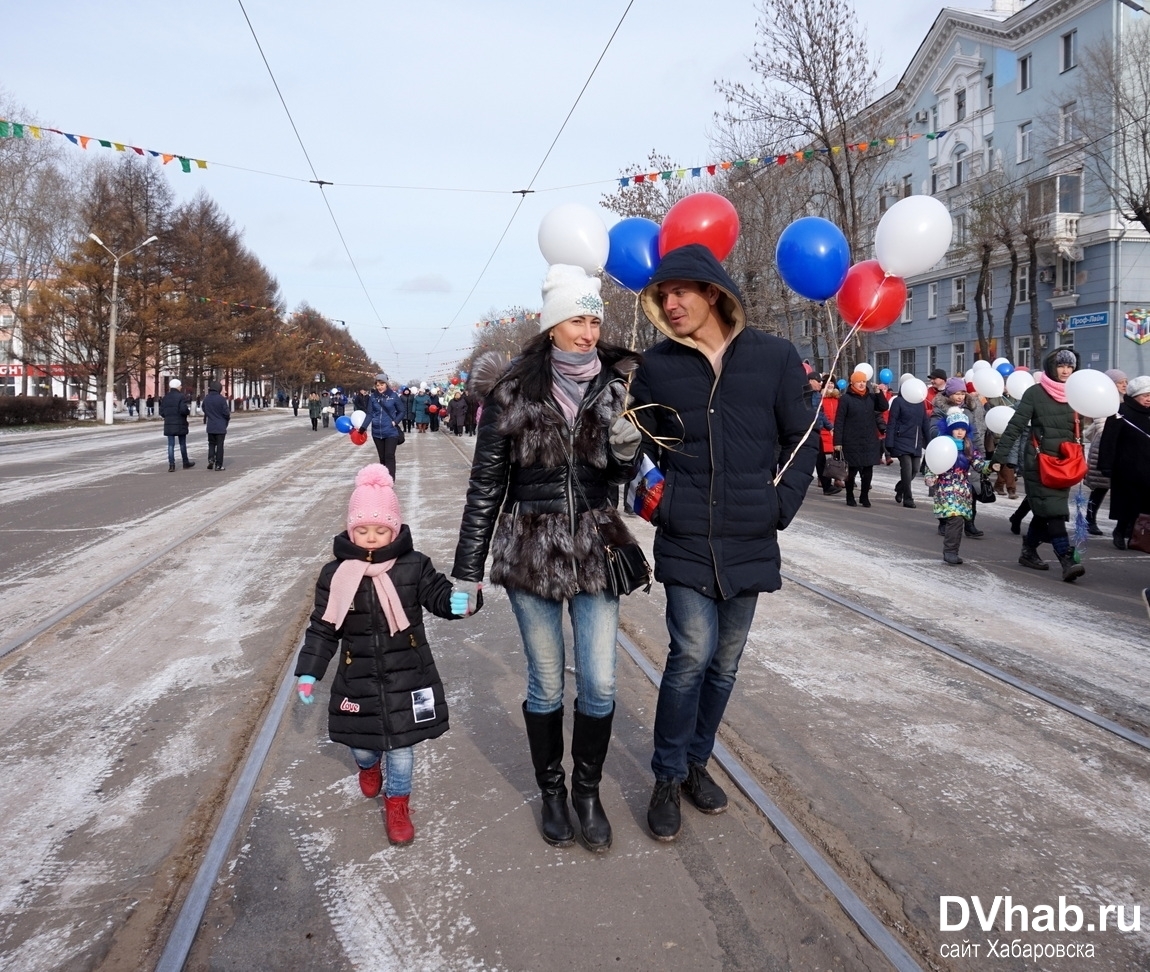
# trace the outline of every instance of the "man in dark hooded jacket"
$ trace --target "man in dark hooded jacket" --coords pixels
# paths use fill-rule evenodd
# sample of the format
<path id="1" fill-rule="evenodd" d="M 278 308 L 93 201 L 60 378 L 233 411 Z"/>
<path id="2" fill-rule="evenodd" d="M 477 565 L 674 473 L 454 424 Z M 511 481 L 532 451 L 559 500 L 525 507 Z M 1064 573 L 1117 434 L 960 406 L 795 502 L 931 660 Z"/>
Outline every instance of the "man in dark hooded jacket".
<path id="1" fill-rule="evenodd" d="M 209 383 L 209 390 L 203 401 L 202 408 L 208 441 L 208 470 L 224 471 L 224 441 L 230 420 L 230 408 L 227 400 L 222 394 L 222 384 L 216 379 Z"/>
<path id="2" fill-rule="evenodd" d="M 665 475 L 664 492 L 652 520 L 657 528 L 654 550 L 656 579 L 664 584 L 670 645 L 655 716 L 652 766 L 656 780 L 647 819 L 655 839 L 674 840 L 680 828 L 680 789 L 704 813 L 720 813 L 727 807 L 726 795 L 705 769 L 732 688 L 760 593 L 781 588 L 778 534 L 794 518 L 811 480 L 819 444 L 817 434 L 808 435 L 814 416 L 804 397 L 808 382 L 799 356 L 792 343 L 748 327 L 740 292 L 708 248 L 692 243 L 668 252 L 640 297 L 647 317 L 668 338 L 647 351 L 630 389 L 635 406 L 654 405 L 636 412 L 647 433 L 643 448 Z"/>

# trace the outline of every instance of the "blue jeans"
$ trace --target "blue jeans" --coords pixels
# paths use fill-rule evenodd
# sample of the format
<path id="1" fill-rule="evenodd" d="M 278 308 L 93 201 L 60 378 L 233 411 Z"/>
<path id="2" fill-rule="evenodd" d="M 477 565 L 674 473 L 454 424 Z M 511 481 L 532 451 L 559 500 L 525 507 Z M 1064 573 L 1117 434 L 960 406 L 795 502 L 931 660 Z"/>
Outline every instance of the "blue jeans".
<path id="1" fill-rule="evenodd" d="M 179 436 L 167 435 L 169 465 L 174 465 L 175 459 L 175 443 L 178 438 L 183 463 L 186 465 L 189 462 L 186 444 L 186 435 L 177 435 Z"/>
<path id="2" fill-rule="evenodd" d="M 748 594 L 718 601 L 685 586 L 665 585 L 667 626 L 671 644 L 660 687 L 654 725 L 654 751 L 651 765 L 657 780 L 684 780 L 689 763 L 705 764 L 712 752 L 715 737 L 735 682 L 739 662 L 755 612 L 758 594 Z"/>
<path id="3" fill-rule="evenodd" d="M 573 630 L 578 709 L 584 715 L 599 719 L 610 715 L 614 709 L 616 645 L 618 618 L 618 598 L 607 593 L 580 592 L 566 602 Z M 527 687 L 526 710 L 534 714 L 550 714 L 563 705 L 565 645 L 562 618 L 564 601 L 547 599 L 519 590 L 507 589 L 508 598 L 520 629 L 527 661 Z"/>
<path id="4" fill-rule="evenodd" d="M 386 757 L 384 792 L 387 797 L 409 796 L 412 789 L 412 779 L 414 762 L 413 747 L 406 747 L 383 752 L 349 747 L 359 769 L 369 769 L 380 762 L 381 758 Z"/>

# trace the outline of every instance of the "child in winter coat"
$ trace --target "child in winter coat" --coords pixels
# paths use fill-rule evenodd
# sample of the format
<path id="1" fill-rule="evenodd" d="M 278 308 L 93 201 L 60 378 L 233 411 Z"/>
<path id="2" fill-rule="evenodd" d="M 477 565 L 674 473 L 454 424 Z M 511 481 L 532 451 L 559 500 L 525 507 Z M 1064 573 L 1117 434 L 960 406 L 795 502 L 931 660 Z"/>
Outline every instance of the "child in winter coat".
<path id="1" fill-rule="evenodd" d="M 322 568 L 315 589 L 315 605 L 296 666 L 298 696 L 306 704 L 313 702 L 313 688 L 338 650 L 338 669 L 333 682 L 328 709 L 330 739 L 348 746 L 359 769 L 359 784 L 364 797 L 375 798 L 386 786 L 383 813 L 389 842 L 403 845 L 415 838 L 409 810 L 414 744 L 441 735 L 449 728 L 445 695 L 424 631 L 422 607 L 445 620 L 466 617 L 482 608 L 482 593 L 453 592 L 451 582 L 433 566 L 429 558 L 414 549 L 409 527 L 403 523 L 391 476 L 382 464 L 372 464 L 359 471 L 348 507 L 347 530 L 334 538 L 334 560 Z"/>
<path id="2" fill-rule="evenodd" d="M 943 523 L 943 561 L 949 565 L 959 565 L 964 562 L 958 554 L 965 526 L 971 517 L 973 496 L 969 476 L 970 468 L 984 474 L 988 472 L 990 464 L 975 447 L 970 437 L 972 431 L 967 413 L 961 407 L 951 407 L 939 423 L 939 434 L 949 436 L 955 443 L 958 453 L 955 463 L 946 471 L 928 476 L 928 483 L 933 480 L 934 515 Z"/>

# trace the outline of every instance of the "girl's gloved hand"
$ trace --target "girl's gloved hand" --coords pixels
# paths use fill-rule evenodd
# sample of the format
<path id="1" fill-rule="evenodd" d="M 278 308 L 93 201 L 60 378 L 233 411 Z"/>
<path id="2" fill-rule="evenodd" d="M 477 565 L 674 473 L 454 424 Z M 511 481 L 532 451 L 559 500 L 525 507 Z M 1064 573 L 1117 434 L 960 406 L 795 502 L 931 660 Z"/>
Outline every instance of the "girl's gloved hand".
<path id="1" fill-rule="evenodd" d="M 313 703 L 313 687 L 316 681 L 315 677 L 310 675 L 303 675 L 298 678 L 296 690 L 301 702 L 309 705 Z"/>
<path id="2" fill-rule="evenodd" d="M 457 589 L 451 594 L 450 607 L 453 614 L 460 617 L 466 617 L 477 612 L 482 604 L 482 598 L 480 592 L 483 587 L 481 583 L 469 581 L 456 581 Z"/>

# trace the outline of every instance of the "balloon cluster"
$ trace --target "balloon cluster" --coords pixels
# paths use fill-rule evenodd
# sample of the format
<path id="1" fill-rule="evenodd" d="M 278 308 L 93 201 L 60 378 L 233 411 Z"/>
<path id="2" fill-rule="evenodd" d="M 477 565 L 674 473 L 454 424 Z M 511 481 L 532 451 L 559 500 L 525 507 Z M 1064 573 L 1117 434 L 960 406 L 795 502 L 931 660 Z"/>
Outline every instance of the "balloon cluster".
<path id="1" fill-rule="evenodd" d="M 953 223 L 947 207 L 932 196 L 919 195 L 902 198 L 883 215 L 875 234 L 875 259 L 851 264 L 848 244 L 839 227 L 820 217 L 805 217 L 791 223 L 780 236 L 776 249 L 776 265 L 781 278 L 789 288 L 807 299 L 820 302 L 836 296 L 839 313 L 850 326 L 864 331 L 881 331 L 895 322 L 903 311 L 907 294 L 904 277 L 926 272 L 944 256 L 952 239 Z"/>
<path id="2" fill-rule="evenodd" d="M 367 443 L 367 433 L 360 430 L 367 420 L 367 414 L 362 410 L 356 409 L 350 416 L 342 415 L 336 418 L 334 424 L 337 431 L 348 435 L 352 443 L 358 446 Z"/>
<path id="3" fill-rule="evenodd" d="M 597 213 L 585 206 L 575 203 L 562 204 L 545 214 L 539 228 L 538 241 L 541 252 L 549 264 L 566 264 L 581 267 L 588 275 L 603 270 L 624 288 L 637 293 L 648 284 L 664 255 L 671 250 L 690 243 L 702 243 L 721 261 L 733 250 L 739 234 L 739 218 L 733 205 L 724 197 L 714 193 L 700 192 L 683 198 L 669 209 L 661 225 L 643 217 L 632 217 L 621 220 L 608 231 Z"/>

